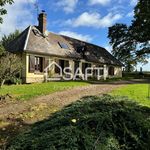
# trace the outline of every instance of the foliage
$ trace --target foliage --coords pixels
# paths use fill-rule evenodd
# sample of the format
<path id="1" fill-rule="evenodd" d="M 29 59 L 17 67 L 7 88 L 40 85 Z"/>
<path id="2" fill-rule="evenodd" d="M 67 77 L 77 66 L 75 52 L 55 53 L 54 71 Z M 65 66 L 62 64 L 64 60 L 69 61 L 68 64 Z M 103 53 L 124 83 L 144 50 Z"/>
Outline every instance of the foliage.
<path id="1" fill-rule="evenodd" d="M 3 88 L 0 91 L 0 95 L 4 95 L 9 93 L 11 95 L 17 99 L 20 100 L 28 100 L 34 97 L 41 96 L 39 95 L 44 95 L 59 91 L 60 91 L 71 88 L 79 86 L 84 86 L 89 84 L 85 82 L 75 82 L 71 81 L 69 82 L 56 82 L 40 83 L 31 84 L 17 85 L 5 86 L 4 84 Z"/>
<path id="2" fill-rule="evenodd" d="M 0 43 L 0 56 L 2 56 L 4 54 L 5 50 L 4 46 Z"/>
<path id="3" fill-rule="evenodd" d="M 139 0 L 139 1 L 136 6 L 134 10 L 134 20 L 132 22 L 132 28 L 134 36 L 134 37 L 137 41 L 141 43 L 146 42 L 148 42 L 150 39 L 150 34 L 147 33 L 150 33 L 150 27 L 149 29 L 150 25 L 150 1 L 148 0 Z"/>
<path id="4" fill-rule="evenodd" d="M 19 31 L 17 29 L 15 32 L 10 34 L 7 36 L 5 35 L 3 36 L 1 41 L 0 42 L 0 86 L 1 88 L 6 80 L 11 80 L 17 77 L 16 76 L 16 75 L 21 73 L 22 65 L 21 61 L 21 57 L 19 55 L 13 54 L 9 52 L 8 53 L 9 49 L 7 49 L 8 44 L 19 35 Z"/>
<path id="5" fill-rule="evenodd" d="M 16 77 L 17 74 L 20 74 L 22 68 L 22 64 L 19 62 L 21 62 L 21 58 L 16 55 L 6 52 L 5 54 L 0 57 L 0 79 L 1 87 L 4 83 L 4 81 L 14 79 L 12 78 Z"/>
<path id="6" fill-rule="evenodd" d="M 10 35 L 4 35 L 2 38 L 1 43 L 6 50 L 10 50 L 7 48 L 9 43 L 15 39 L 15 38 L 19 36 L 20 32 L 19 30 L 15 30 L 14 32 L 9 34 Z"/>
<path id="7" fill-rule="evenodd" d="M 142 78 L 146 79 L 150 78 L 150 73 L 148 72 L 141 72 L 143 73 L 136 71 L 134 72 L 123 72 L 122 76 L 124 76 L 120 79 L 144 79 Z"/>
<path id="8" fill-rule="evenodd" d="M 148 100 L 148 84 L 131 84 L 133 85 L 128 85 L 126 86 L 113 91 L 112 94 L 113 95 L 127 96 L 128 97 L 131 99 L 132 99 L 137 102 L 141 105 L 147 106 L 150 107 L 150 100 Z"/>
<path id="9" fill-rule="evenodd" d="M 132 22 L 131 28 L 133 32 L 132 33 L 135 40 L 139 43 L 140 43 L 140 46 L 138 51 L 137 52 L 138 55 L 150 54 L 150 42 L 149 44 L 150 39 L 150 35 L 147 33 L 150 33 L 150 27 L 149 29 L 150 25 L 150 1 L 146 0 L 139 0 L 139 1 L 134 10 L 134 18 Z"/>
<path id="10" fill-rule="evenodd" d="M 137 150 L 142 150 L 149 149 L 150 145 L 150 134 L 149 130 L 150 126 L 150 121 L 149 117 L 150 113 L 150 108 L 142 107 L 134 103 L 128 101 L 128 99 L 123 97 L 112 97 L 107 95 L 102 97 L 86 97 L 81 100 L 76 102 L 73 104 L 54 114 L 53 116 L 46 120 L 44 120 L 35 124 L 27 131 L 22 133 L 18 136 L 8 144 L 7 149 L 10 150 L 14 149 L 17 150 L 36 149 L 67 150 L 65 149 L 80 150 L 89 150 L 93 149 L 98 150 L 128 150 L 132 149 Z"/>
<path id="11" fill-rule="evenodd" d="M 112 54 L 119 60 L 124 63 L 125 67 L 128 72 L 132 71 L 132 67 L 138 63 L 136 62 L 140 60 L 138 59 L 136 59 L 135 52 L 136 46 L 134 40 L 133 40 L 130 32 L 127 26 L 128 25 L 122 24 L 117 24 L 109 28 L 109 33 L 108 37 L 110 38 L 110 44 L 112 45 L 113 51 L 112 49 Z"/>
<path id="12" fill-rule="evenodd" d="M 1 16 L 7 14 L 7 10 L 3 7 L 7 4 L 11 4 L 10 5 L 14 3 L 14 1 L 12 0 L 1 0 L 0 3 L 0 24 L 3 23 L 3 20 Z"/>
<path id="13" fill-rule="evenodd" d="M 150 32 L 150 27 L 149 29 L 150 23 L 150 2 L 146 0 L 139 0 L 138 4 L 137 5 L 134 10 L 134 20 L 132 20 L 132 24 L 129 26 L 128 26 L 125 24 L 115 24 L 114 26 L 110 27 L 109 28 L 108 36 L 110 40 L 110 44 L 111 44 L 113 48 L 112 52 L 114 56 L 115 56 L 120 60 L 127 66 L 128 70 L 129 71 L 130 71 L 130 67 L 135 65 L 138 63 L 136 62 L 145 63 L 143 64 L 147 63 L 146 59 L 150 53 L 150 45 L 149 40 L 150 42 L 150 37 L 148 33 Z"/>

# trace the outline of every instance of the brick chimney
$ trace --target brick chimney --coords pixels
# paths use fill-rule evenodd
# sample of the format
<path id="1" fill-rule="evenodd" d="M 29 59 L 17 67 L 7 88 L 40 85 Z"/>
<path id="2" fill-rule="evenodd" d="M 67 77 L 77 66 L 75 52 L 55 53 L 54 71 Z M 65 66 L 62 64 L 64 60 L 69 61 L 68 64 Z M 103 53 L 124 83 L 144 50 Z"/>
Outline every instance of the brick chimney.
<path id="1" fill-rule="evenodd" d="M 47 28 L 47 15 L 43 9 L 42 11 L 39 15 L 38 19 L 39 23 L 38 27 L 41 32 L 41 33 L 45 34 L 45 32 Z"/>

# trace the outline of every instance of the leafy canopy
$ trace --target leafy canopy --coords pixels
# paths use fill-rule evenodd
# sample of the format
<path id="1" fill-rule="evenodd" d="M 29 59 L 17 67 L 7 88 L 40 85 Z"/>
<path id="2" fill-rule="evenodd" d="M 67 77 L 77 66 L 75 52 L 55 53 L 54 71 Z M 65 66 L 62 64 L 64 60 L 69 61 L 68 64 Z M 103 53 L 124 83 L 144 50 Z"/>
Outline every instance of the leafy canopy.
<path id="1" fill-rule="evenodd" d="M 139 62 L 144 63 L 148 62 L 146 60 L 150 53 L 150 7 L 150 1 L 144 0 L 139 0 L 134 10 L 134 18 L 130 26 L 128 26 L 125 24 L 115 24 L 114 26 L 110 27 L 109 26 L 108 37 L 110 40 L 110 45 L 111 43 L 113 49 L 112 51 L 113 55 L 123 62 L 125 65 L 126 66 L 131 65 L 129 66 L 133 66 L 137 64 Z"/>
<path id="2" fill-rule="evenodd" d="M 141 43 L 150 41 L 150 33 L 149 35 L 150 31 L 150 1 L 148 0 L 139 0 L 139 1 L 136 6 L 134 10 L 134 19 L 133 19 L 131 27 L 133 31 L 134 37 L 137 41 Z"/>
<path id="3" fill-rule="evenodd" d="M 9 34 L 10 35 L 4 35 L 2 38 L 1 43 L 6 50 L 7 48 L 9 43 L 15 39 L 15 38 L 19 36 L 20 32 L 19 30 L 15 30 L 14 32 Z"/>
<path id="4" fill-rule="evenodd" d="M 3 15 L 7 14 L 7 10 L 3 7 L 7 4 L 11 4 L 10 5 L 14 3 L 14 1 L 12 0 L 0 0 L 0 24 L 3 23 L 2 15 Z"/>
<path id="5" fill-rule="evenodd" d="M 133 34 L 132 32 L 134 38 L 135 38 L 139 45 L 140 42 L 139 50 L 137 52 L 138 55 L 150 54 L 150 33 L 149 35 L 150 31 L 150 1 L 148 0 L 140 0 L 135 8 L 134 13 L 134 18 L 132 22 L 131 28 L 133 32 Z"/>

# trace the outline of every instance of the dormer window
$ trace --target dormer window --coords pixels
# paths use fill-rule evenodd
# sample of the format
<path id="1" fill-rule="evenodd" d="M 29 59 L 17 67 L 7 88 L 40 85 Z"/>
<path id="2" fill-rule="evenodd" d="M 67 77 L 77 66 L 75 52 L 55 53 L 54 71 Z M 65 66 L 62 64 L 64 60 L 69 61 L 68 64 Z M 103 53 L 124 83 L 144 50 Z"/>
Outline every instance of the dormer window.
<path id="1" fill-rule="evenodd" d="M 58 43 L 60 47 L 65 49 L 69 49 L 68 45 L 64 43 L 60 42 L 58 42 Z"/>

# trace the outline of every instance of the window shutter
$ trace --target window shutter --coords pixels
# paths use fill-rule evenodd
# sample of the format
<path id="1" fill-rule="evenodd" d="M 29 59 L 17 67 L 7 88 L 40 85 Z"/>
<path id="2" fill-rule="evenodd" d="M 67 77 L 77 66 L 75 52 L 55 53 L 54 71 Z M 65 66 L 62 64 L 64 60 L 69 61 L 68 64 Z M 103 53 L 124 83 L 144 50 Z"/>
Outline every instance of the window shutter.
<path id="1" fill-rule="evenodd" d="M 44 71 L 43 66 L 43 57 L 39 57 L 39 68 L 40 72 L 43 72 Z"/>
<path id="2" fill-rule="evenodd" d="M 34 73 L 35 69 L 35 57 L 30 55 L 29 58 L 29 71 L 30 73 Z"/>
<path id="3" fill-rule="evenodd" d="M 109 75 L 113 76 L 114 74 L 114 67 L 109 67 L 109 72 L 108 70 L 109 74 Z"/>

